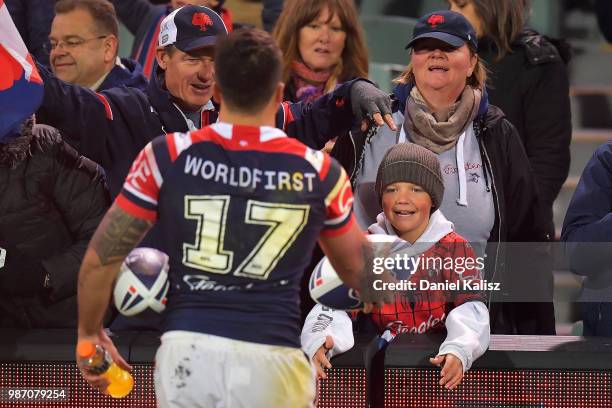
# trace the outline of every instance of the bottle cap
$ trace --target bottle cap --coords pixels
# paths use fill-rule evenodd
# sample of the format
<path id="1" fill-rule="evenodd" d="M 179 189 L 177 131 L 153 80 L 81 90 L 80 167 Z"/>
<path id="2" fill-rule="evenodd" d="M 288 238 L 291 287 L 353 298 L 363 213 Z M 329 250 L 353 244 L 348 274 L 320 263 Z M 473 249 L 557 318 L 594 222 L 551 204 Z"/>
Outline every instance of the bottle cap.
<path id="1" fill-rule="evenodd" d="M 88 340 L 83 340 L 78 343 L 77 348 L 77 353 L 80 358 L 88 358 L 92 356 L 96 353 L 96 347 L 94 343 Z"/>

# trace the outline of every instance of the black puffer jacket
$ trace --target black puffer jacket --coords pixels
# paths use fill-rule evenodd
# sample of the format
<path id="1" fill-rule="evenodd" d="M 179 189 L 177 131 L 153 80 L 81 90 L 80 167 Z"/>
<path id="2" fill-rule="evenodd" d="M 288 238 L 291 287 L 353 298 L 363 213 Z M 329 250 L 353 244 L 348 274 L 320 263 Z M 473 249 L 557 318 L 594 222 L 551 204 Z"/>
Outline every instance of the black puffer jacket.
<path id="1" fill-rule="evenodd" d="M 608 42 L 612 42 L 612 3 L 608 0 L 597 0 L 596 2 L 595 9 L 600 29 L 602 33 Z"/>
<path id="2" fill-rule="evenodd" d="M 11 248 L 22 256 L 40 261 L 48 274 L 50 287 L 32 296 L 14 296 L 4 293 L 0 294 L 0 327 L 43 328 L 76 327 L 76 291 L 78 271 L 89 241 L 110 204 L 110 199 L 102 170 L 97 164 L 79 155 L 64 142 L 56 129 L 42 125 L 35 125 L 33 132 L 34 136 L 29 145 L 30 154 L 13 168 L 5 161 L 0 161 L 0 248 Z M 7 251 L 7 258 L 11 256 Z"/>
<path id="3" fill-rule="evenodd" d="M 479 39 L 479 55 L 486 63 L 489 70 L 488 90 L 490 103 L 499 107 L 517 130 L 522 141 L 537 181 L 550 235 L 554 235 L 552 205 L 568 175 L 570 164 L 570 147 L 572 129 L 569 93 L 569 82 L 566 62 L 569 58 L 569 50 L 564 42 L 556 42 L 529 29 L 525 29 L 512 45 L 512 51 L 497 61 L 497 48 L 488 38 Z"/>

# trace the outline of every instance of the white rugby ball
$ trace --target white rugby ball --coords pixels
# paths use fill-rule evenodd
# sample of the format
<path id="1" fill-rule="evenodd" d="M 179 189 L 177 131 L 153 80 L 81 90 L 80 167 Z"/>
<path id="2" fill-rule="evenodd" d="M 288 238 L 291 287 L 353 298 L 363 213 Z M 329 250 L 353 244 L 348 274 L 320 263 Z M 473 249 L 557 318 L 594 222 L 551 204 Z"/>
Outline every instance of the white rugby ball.
<path id="1" fill-rule="evenodd" d="M 114 289 L 114 303 L 120 313 L 126 316 L 132 316 L 143 313 L 148 310 L 157 313 L 162 313 L 166 306 L 169 284 L 168 280 L 169 258 L 164 252 L 151 248 L 136 248 L 130 252 L 122 264 Z"/>
<path id="2" fill-rule="evenodd" d="M 357 292 L 343 283 L 332 266 L 328 258 L 324 257 L 313 270 L 309 283 L 309 289 L 311 297 L 315 302 L 333 309 L 342 310 L 361 309 L 363 305 Z M 396 242 L 397 237 L 380 234 L 371 234 L 366 236 L 373 245 L 380 244 L 387 244 Z"/>

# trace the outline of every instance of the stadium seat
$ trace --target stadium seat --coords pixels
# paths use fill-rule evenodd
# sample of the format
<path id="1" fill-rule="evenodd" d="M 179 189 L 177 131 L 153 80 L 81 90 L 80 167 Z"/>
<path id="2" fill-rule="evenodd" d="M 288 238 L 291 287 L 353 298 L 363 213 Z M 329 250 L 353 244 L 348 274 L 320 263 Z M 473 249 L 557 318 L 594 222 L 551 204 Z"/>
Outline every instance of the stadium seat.
<path id="1" fill-rule="evenodd" d="M 423 15 L 433 11 L 441 10 L 445 10 L 449 9 L 449 7 L 448 3 L 444 0 L 423 0 L 421 6 L 419 15 Z"/>
<path id="2" fill-rule="evenodd" d="M 369 52 L 370 62 L 399 64 L 405 66 L 408 61 L 408 51 L 403 49 L 412 37 L 412 33 L 416 23 L 415 19 L 391 16 L 362 16 L 361 19 L 365 32 L 367 45 Z"/>

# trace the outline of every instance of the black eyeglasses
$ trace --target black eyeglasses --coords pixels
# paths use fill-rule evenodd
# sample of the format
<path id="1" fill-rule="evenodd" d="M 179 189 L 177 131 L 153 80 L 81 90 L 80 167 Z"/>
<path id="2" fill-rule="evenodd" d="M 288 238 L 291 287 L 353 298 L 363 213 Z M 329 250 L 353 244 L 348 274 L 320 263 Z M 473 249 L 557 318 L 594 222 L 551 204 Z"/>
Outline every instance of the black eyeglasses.
<path id="1" fill-rule="evenodd" d="M 59 47 L 63 47 L 68 50 L 73 49 L 84 44 L 84 43 L 95 40 L 102 39 L 108 37 L 108 35 L 103 35 L 87 39 L 83 39 L 78 37 L 71 38 L 67 40 L 63 41 L 54 41 L 52 40 L 44 44 L 44 49 L 48 52 L 54 50 Z"/>

